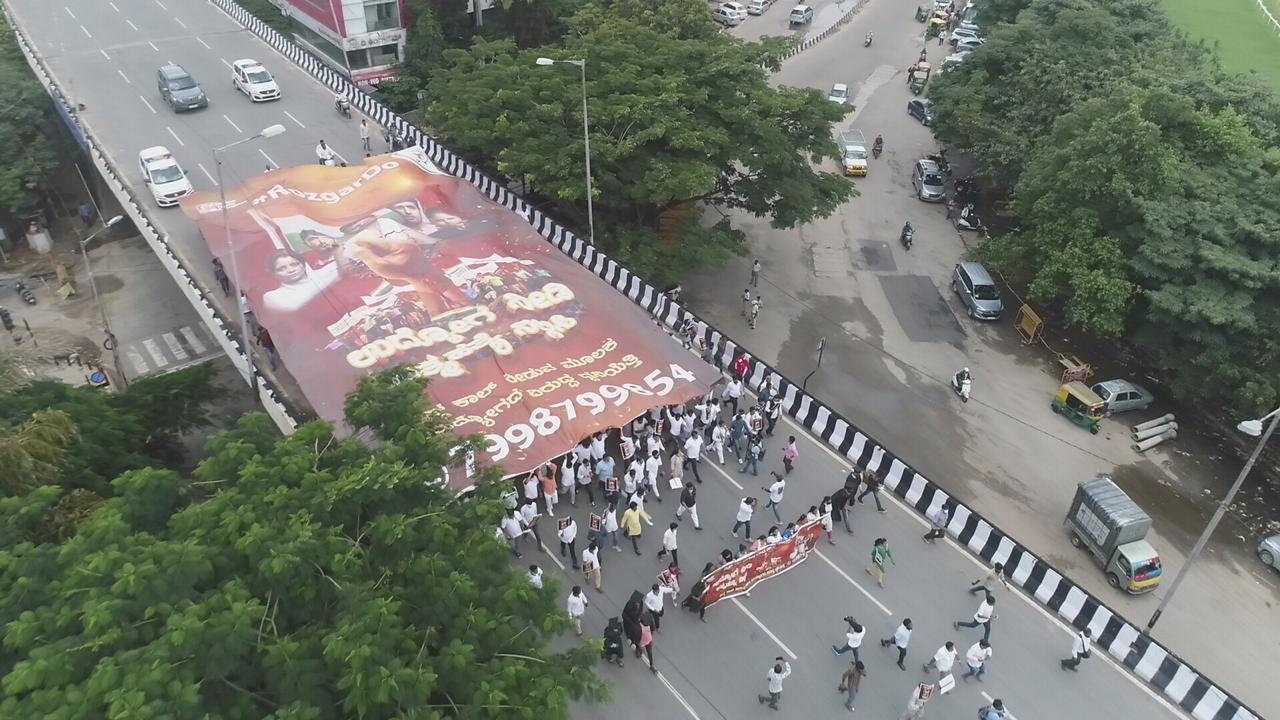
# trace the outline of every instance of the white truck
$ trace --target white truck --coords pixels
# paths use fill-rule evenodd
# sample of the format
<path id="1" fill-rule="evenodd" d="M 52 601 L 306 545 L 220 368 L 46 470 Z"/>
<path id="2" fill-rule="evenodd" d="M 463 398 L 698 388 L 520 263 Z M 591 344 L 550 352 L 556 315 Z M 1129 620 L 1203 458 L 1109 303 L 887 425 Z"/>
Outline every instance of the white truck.
<path id="1" fill-rule="evenodd" d="M 842 153 L 842 162 L 845 176 L 866 176 L 868 169 L 868 152 L 863 133 L 853 128 L 840 133 Z"/>

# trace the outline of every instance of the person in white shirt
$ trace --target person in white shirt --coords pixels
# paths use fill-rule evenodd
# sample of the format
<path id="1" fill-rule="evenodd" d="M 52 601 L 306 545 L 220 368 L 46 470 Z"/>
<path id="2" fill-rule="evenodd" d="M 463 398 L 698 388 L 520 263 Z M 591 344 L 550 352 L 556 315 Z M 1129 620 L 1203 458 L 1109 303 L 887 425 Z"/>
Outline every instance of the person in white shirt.
<path id="1" fill-rule="evenodd" d="M 633 463 L 628 469 L 622 480 L 622 490 L 624 495 L 628 497 L 636 492 L 639 486 L 640 475 L 644 472 L 642 464 Z"/>
<path id="2" fill-rule="evenodd" d="M 700 418 L 703 428 L 704 439 L 709 441 L 719 416 L 720 408 L 718 404 L 710 394 L 704 400 L 703 404 L 700 409 Z"/>
<path id="3" fill-rule="evenodd" d="M 534 536 L 536 545 L 540 549 L 542 545 L 537 525 L 540 515 L 537 511 L 536 501 L 527 499 L 519 509 L 522 526 L 530 533 Z"/>
<path id="4" fill-rule="evenodd" d="M 948 641 L 936 651 L 932 659 L 926 664 L 922 666 L 922 671 L 927 672 L 932 668 L 938 671 L 940 679 L 951 673 L 958 655 L 953 642 Z"/>
<path id="5" fill-rule="evenodd" d="M 754 512 L 755 499 L 751 497 L 742 498 L 736 517 L 736 521 L 731 532 L 735 538 L 738 537 L 738 529 L 745 526 L 745 537 L 750 539 L 751 535 L 751 519 Z"/>
<path id="6" fill-rule="evenodd" d="M 560 528 L 558 532 L 560 543 L 560 551 L 562 557 L 568 556 L 574 569 L 578 569 L 578 555 L 576 549 L 576 538 L 577 528 L 576 521 L 572 518 L 567 518 L 567 524 Z"/>
<path id="7" fill-rule="evenodd" d="M 596 503 L 592 486 L 594 478 L 589 460 L 579 463 L 576 472 L 576 481 L 579 489 L 585 491 L 588 496 L 591 506 L 595 507 Z"/>
<path id="8" fill-rule="evenodd" d="M 611 538 L 613 548 L 618 552 L 622 552 L 618 535 L 619 526 L 616 511 L 616 502 L 610 502 L 608 506 L 602 514 L 602 532 Z"/>
<path id="9" fill-rule="evenodd" d="M 619 451 L 623 461 L 629 461 L 635 456 L 636 444 L 634 438 L 628 435 L 621 435 L 619 443 Z"/>
<path id="10" fill-rule="evenodd" d="M 767 681 L 768 695 L 758 695 L 758 700 L 760 704 L 768 703 L 771 709 L 777 710 L 783 688 L 783 682 L 791 673 L 791 667 L 782 657 L 778 657 L 766 677 Z"/>
<path id="11" fill-rule="evenodd" d="M 768 531 L 765 537 L 765 543 L 770 545 L 779 543 L 784 539 L 776 526 L 772 526 Z"/>
<path id="12" fill-rule="evenodd" d="M 599 560 L 599 548 L 595 540 L 591 540 L 581 553 L 582 570 L 588 580 L 594 579 L 594 586 L 597 592 L 602 592 L 602 571 Z"/>
<path id="13" fill-rule="evenodd" d="M 722 421 L 716 423 L 714 427 L 711 431 L 711 444 L 716 453 L 719 464 L 725 465 L 724 453 L 725 443 L 728 438 L 728 429 L 725 423 Z"/>
<path id="14" fill-rule="evenodd" d="M 984 628 L 984 633 L 983 640 L 989 641 L 991 630 L 991 623 L 997 616 L 994 610 L 995 596 L 988 593 L 978 608 L 973 617 L 973 621 L 957 621 L 953 623 L 953 629 L 957 629 L 961 627 L 974 628 L 981 626 Z"/>
<path id="15" fill-rule="evenodd" d="M 605 438 L 604 433 L 598 432 L 593 435 L 589 448 L 590 456 L 593 463 L 598 462 L 605 456 Z"/>
<path id="16" fill-rule="evenodd" d="M 539 492 L 539 481 L 535 473 L 531 473 L 523 482 L 523 492 L 525 500 L 530 500 L 536 502 Z"/>
<path id="17" fill-rule="evenodd" d="M 578 463 L 591 461 L 591 450 L 589 441 L 584 440 L 574 447 L 573 452 L 575 458 Z"/>
<path id="18" fill-rule="evenodd" d="M 693 473 L 697 482 L 702 483 L 699 472 L 700 461 L 700 457 L 703 445 L 703 438 L 701 434 L 695 432 L 689 435 L 688 439 L 684 442 L 684 465 L 692 468 Z"/>
<path id="19" fill-rule="evenodd" d="M 985 661 L 992 656 L 992 650 L 987 640 L 979 640 L 966 651 L 966 663 L 970 669 L 961 677 L 966 683 L 970 677 L 975 677 L 980 680 L 985 671 Z"/>
<path id="20" fill-rule="evenodd" d="M 656 452 L 660 453 L 665 450 L 662 440 L 656 432 L 651 434 L 646 441 L 646 458 Z"/>
<path id="21" fill-rule="evenodd" d="M 565 456 L 560 467 L 560 487 L 562 491 L 568 494 L 571 505 L 576 506 L 576 475 L 577 461 L 575 455 L 571 453 Z"/>
<path id="22" fill-rule="evenodd" d="M 582 593 L 580 586 L 575 585 L 572 589 L 566 604 L 568 615 L 574 624 L 577 635 L 581 636 L 583 633 L 581 620 L 589 603 L 587 599 Z"/>
<path id="23" fill-rule="evenodd" d="M 896 663 L 901 670 L 906 670 L 904 663 L 909 639 L 913 628 L 911 619 L 907 618 L 896 629 L 892 638 L 882 639 L 880 643 L 882 647 L 888 647 L 893 646 L 898 649 L 898 658 Z"/>
<path id="24" fill-rule="evenodd" d="M 832 646 L 833 651 L 837 656 L 851 651 L 856 661 L 860 661 L 859 649 L 865 635 L 865 627 L 860 624 L 852 617 L 845 617 L 844 619 L 848 625 L 846 632 L 846 642 L 842 647 Z"/>
<path id="25" fill-rule="evenodd" d="M 665 555 L 670 554 L 675 565 L 679 565 L 678 557 L 677 536 L 677 532 L 680 525 L 676 522 L 672 522 L 664 533 L 662 540 L 662 546 L 657 555 L 658 559 L 662 559 Z"/>
<path id="26" fill-rule="evenodd" d="M 544 574 L 540 567 L 535 564 L 530 564 L 527 575 L 527 579 L 530 584 L 539 589 L 544 589 L 544 582 L 543 580 Z"/>
<path id="27" fill-rule="evenodd" d="M 325 140 L 321 139 L 315 149 L 315 153 L 318 159 L 319 164 L 325 165 L 332 164 L 336 153 L 326 144 Z"/>
<path id="28" fill-rule="evenodd" d="M 1086 628 L 1077 632 L 1073 639 L 1072 650 L 1072 658 L 1061 660 L 1061 667 L 1066 670 L 1078 671 L 1078 666 L 1082 660 L 1091 655 L 1091 640 L 1092 632 L 1090 628 Z"/>
<path id="29" fill-rule="evenodd" d="M 521 558 L 520 547 L 520 540 L 525 531 L 521 521 L 521 517 L 519 511 L 513 510 L 510 515 L 504 517 L 501 523 L 501 530 L 504 536 L 507 538 L 513 553 L 516 558 Z"/>
<path id="30" fill-rule="evenodd" d="M 663 615 L 664 601 L 665 595 L 674 593 L 674 588 L 655 583 L 651 586 L 651 590 L 644 597 L 643 603 L 645 608 L 650 611 L 653 617 L 653 627 L 654 631 L 660 631 L 660 620 Z"/>
<path id="31" fill-rule="evenodd" d="M 738 405 L 742 392 L 742 384 L 740 380 L 736 378 L 731 378 L 725 387 L 724 394 L 725 402 L 732 406 L 732 413 L 736 415 L 738 412 Z"/>
<path id="32" fill-rule="evenodd" d="M 660 452 L 655 450 L 650 453 L 649 457 L 645 463 L 645 486 L 651 490 L 658 501 L 662 502 L 658 485 L 658 478 L 661 471 L 662 462 Z"/>
<path id="33" fill-rule="evenodd" d="M 774 478 L 774 482 L 767 487 L 762 487 L 769 495 L 769 499 L 766 505 L 766 509 L 771 509 L 777 521 L 782 522 L 778 508 L 783 499 L 786 484 L 783 476 L 775 471 L 770 471 Z"/>

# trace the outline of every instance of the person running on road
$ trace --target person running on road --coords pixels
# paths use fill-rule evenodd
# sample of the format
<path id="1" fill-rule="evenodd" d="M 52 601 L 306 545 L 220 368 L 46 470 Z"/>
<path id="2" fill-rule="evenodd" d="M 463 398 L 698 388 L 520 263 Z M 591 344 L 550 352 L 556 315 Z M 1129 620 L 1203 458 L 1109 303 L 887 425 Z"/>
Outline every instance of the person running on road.
<path id="1" fill-rule="evenodd" d="M 947 641 L 944 645 L 937 650 L 930 661 L 922 666 L 922 671 L 927 672 L 932 668 L 937 670 L 939 674 L 939 679 L 951 673 L 958 655 L 958 653 L 952 641 Z"/>
<path id="2" fill-rule="evenodd" d="M 784 496 L 786 482 L 784 477 L 775 471 L 770 471 L 774 478 L 774 482 L 767 487 L 761 489 L 768 493 L 769 498 L 765 508 L 772 510 L 778 523 L 782 521 L 778 508 L 779 508 Z"/>
<path id="3" fill-rule="evenodd" d="M 848 616 L 844 618 L 848 626 L 846 630 L 846 636 L 844 645 L 840 647 L 832 645 L 833 652 L 837 655 L 841 655 L 847 652 L 852 652 L 855 660 L 860 661 L 859 649 L 862 643 L 866 632 L 865 627 L 859 624 L 852 616 Z"/>
<path id="4" fill-rule="evenodd" d="M 1088 627 L 1076 633 L 1073 639 L 1071 658 L 1061 660 L 1061 665 L 1062 669 L 1067 670 L 1078 671 L 1078 667 L 1081 661 L 1091 656 L 1091 643 L 1092 631 Z"/>
<path id="5" fill-rule="evenodd" d="M 992 656 L 993 652 L 987 640 L 979 640 L 966 651 L 966 663 L 969 669 L 961 678 L 967 683 L 970 677 L 974 677 L 981 681 L 981 677 L 985 672 L 985 662 Z"/>
<path id="6" fill-rule="evenodd" d="M 953 629 L 958 630 L 960 627 L 975 628 L 981 625 L 984 629 L 983 639 L 989 642 L 991 630 L 991 623 L 997 616 L 994 610 L 995 596 L 988 593 L 974 614 L 972 621 L 959 621 L 953 622 Z"/>
<path id="7" fill-rule="evenodd" d="M 886 648 L 892 646 L 896 647 L 898 651 L 898 658 L 896 664 L 903 671 L 907 670 L 904 663 L 910 637 L 913 629 L 912 622 L 908 617 L 902 621 L 895 631 L 893 637 L 880 640 L 881 647 Z"/>
<path id="8" fill-rule="evenodd" d="M 696 488 L 692 482 L 686 482 L 684 490 L 682 491 L 676 513 L 677 520 L 680 520 L 685 511 L 688 511 L 693 522 L 695 530 L 702 530 L 697 512 L 697 493 Z"/>
<path id="9" fill-rule="evenodd" d="M 869 493 L 873 498 L 878 512 L 886 512 L 885 508 L 881 504 L 879 493 L 883 483 L 878 474 L 873 470 L 867 468 L 863 473 L 863 483 L 865 488 L 857 499 L 859 503 L 865 503 L 865 498 Z"/>
<path id="10" fill-rule="evenodd" d="M 855 711 L 854 702 L 860 686 L 861 679 L 867 676 L 864 664 L 860 661 L 851 661 L 850 666 L 841 676 L 837 690 L 846 694 L 846 699 L 844 706 L 851 712 Z"/>
<path id="11" fill-rule="evenodd" d="M 732 535 L 737 539 L 739 528 L 745 528 L 744 538 L 751 538 L 751 520 L 754 512 L 756 499 L 752 497 L 745 497 L 741 501 L 732 530 Z"/>
<path id="12" fill-rule="evenodd" d="M 652 519 L 635 501 L 631 501 L 628 508 L 622 516 L 621 525 L 624 535 L 630 539 L 636 556 L 642 555 L 638 547 L 638 539 L 642 533 L 641 520 L 651 526 L 653 525 Z"/>
<path id="13" fill-rule="evenodd" d="M 766 675 L 768 695 L 757 695 L 759 704 L 768 703 L 769 707 L 775 711 L 779 709 L 778 705 L 783 689 L 783 682 L 791 673 L 791 666 L 781 657 L 776 657 L 774 665 Z"/>
<path id="14" fill-rule="evenodd" d="M 993 594 L 993 591 L 1000 588 L 1009 589 L 1008 581 L 1005 575 L 1003 563 L 995 563 L 991 569 L 981 577 L 973 581 L 968 592 L 972 595 L 981 592 L 985 594 Z"/>
<path id="15" fill-rule="evenodd" d="M 880 587 L 884 587 L 884 582 L 887 568 L 885 563 L 891 563 L 896 564 L 893 560 L 891 552 L 888 545 L 887 539 L 882 537 L 874 540 L 871 555 L 871 560 L 870 565 L 866 568 L 866 572 L 876 578 L 877 582 Z"/>

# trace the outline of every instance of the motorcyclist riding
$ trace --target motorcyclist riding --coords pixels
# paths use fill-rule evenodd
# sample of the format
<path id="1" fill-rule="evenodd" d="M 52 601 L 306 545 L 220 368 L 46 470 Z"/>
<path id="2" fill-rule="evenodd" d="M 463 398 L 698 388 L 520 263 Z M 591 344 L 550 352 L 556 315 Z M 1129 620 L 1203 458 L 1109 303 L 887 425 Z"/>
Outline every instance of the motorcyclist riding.
<path id="1" fill-rule="evenodd" d="M 865 37 L 864 47 L 871 46 L 873 39 L 873 32 L 868 31 Z"/>
<path id="2" fill-rule="evenodd" d="M 878 158 L 882 152 L 883 146 L 883 138 L 879 133 L 874 140 L 872 150 L 873 156 Z"/>
<path id="3" fill-rule="evenodd" d="M 351 117 L 350 102 L 343 94 L 335 94 L 334 99 L 334 106 L 336 111 L 346 117 Z"/>

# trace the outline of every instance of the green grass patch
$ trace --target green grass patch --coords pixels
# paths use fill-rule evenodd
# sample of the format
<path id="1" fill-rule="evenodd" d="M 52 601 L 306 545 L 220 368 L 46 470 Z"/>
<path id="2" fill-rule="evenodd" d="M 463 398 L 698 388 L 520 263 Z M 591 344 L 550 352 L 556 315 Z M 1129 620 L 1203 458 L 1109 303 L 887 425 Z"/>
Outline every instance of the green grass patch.
<path id="1" fill-rule="evenodd" d="M 1173 22 L 1194 38 L 1202 38 L 1216 46 L 1224 66 L 1229 70 L 1245 73 L 1255 70 L 1276 92 L 1280 94 L 1280 36 L 1254 0 L 1165 0 L 1166 11 Z M 1280 20 L 1280 0 L 1264 0 L 1272 14 Z"/>

